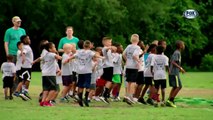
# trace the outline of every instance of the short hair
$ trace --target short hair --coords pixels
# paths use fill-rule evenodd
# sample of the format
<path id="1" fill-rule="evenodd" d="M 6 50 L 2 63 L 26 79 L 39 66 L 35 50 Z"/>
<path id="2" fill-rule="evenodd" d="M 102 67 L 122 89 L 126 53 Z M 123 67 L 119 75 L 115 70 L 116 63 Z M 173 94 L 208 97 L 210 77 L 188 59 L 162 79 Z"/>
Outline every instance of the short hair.
<path id="1" fill-rule="evenodd" d="M 21 21 L 21 20 L 19 16 L 15 16 L 12 18 L 12 22 L 14 22 Z"/>
<path id="2" fill-rule="evenodd" d="M 80 49 L 83 49 L 84 41 L 85 40 L 79 40 L 77 44 Z"/>
<path id="3" fill-rule="evenodd" d="M 73 27 L 71 26 L 67 26 L 65 30 L 70 29 L 70 27 L 73 31 Z"/>
<path id="4" fill-rule="evenodd" d="M 132 34 L 131 36 L 131 40 L 129 41 L 134 42 L 139 42 L 139 35 L 137 34 Z"/>
<path id="5" fill-rule="evenodd" d="M 83 46 L 85 48 L 90 48 L 91 42 L 89 40 L 85 40 Z"/>
<path id="6" fill-rule="evenodd" d="M 8 61 L 12 61 L 13 60 L 13 56 L 12 55 L 8 55 L 7 58 Z"/>
<path id="7" fill-rule="evenodd" d="M 177 40 L 176 43 L 176 49 L 180 49 L 181 45 L 185 43 L 184 42 L 180 40 Z"/>
<path id="8" fill-rule="evenodd" d="M 158 54 L 162 54 L 164 51 L 164 47 L 160 45 L 156 47 L 157 53 Z"/>
<path id="9" fill-rule="evenodd" d="M 29 35 L 22 35 L 20 38 L 21 42 L 24 44 L 26 44 L 26 41 L 25 41 L 28 36 Z"/>
<path id="10" fill-rule="evenodd" d="M 40 51 L 44 49 L 45 49 L 45 45 L 48 43 L 45 43 L 49 41 L 47 40 L 41 40 L 39 44 L 39 47 Z"/>
<path id="11" fill-rule="evenodd" d="M 51 49 L 53 47 L 54 43 L 52 42 L 50 42 L 46 44 L 45 47 L 45 48 L 48 52 L 50 48 Z"/>
<path id="12" fill-rule="evenodd" d="M 17 43 L 17 47 L 21 44 L 23 43 L 20 41 L 18 42 Z"/>
<path id="13" fill-rule="evenodd" d="M 155 44 L 151 44 L 148 49 L 147 52 L 149 52 L 153 49 L 157 47 L 157 45 Z"/>
<path id="14" fill-rule="evenodd" d="M 158 45 L 162 45 L 164 41 L 165 42 L 167 41 L 163 39 L 158 41 Z"/>
<path id="15" fill-rule="evenodd" d="M 110 37 L 103 37 L 102 42 L 104 41 L 111 40 L 113 39 Z"/>
<path id="16" fill-rule="evenodd" d="M 112 44 L 113 46 L 117 47 L 121 46 L 121 44 L 116 42 Z"/>

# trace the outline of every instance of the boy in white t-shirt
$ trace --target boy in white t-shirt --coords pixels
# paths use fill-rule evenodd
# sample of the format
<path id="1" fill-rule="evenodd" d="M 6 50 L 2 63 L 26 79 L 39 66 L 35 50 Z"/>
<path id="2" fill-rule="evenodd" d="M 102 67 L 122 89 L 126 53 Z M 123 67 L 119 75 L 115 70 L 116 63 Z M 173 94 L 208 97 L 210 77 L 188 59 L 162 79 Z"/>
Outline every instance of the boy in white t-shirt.
<path id="1" fill-rule="evenodd" d="M 139 41 L 139 35 L 137 34 L 133 34 L 131 37 L 131 44 L 127 46 L 128 47 L 124 50 L 123 55 L 123 56 L 126 61 L 126 74 L 127 88 L 127 92 L 126 101 L 128 105 L 129 103 L 130 105 L 135 102 L 133 100 L 133 95 L 135 92 L 135 84 L 137 79 L 139 66 L 142 64 L 139 58 L 140 53 L 141 55 L 141 50 L 139 46 L 137 45 Z"/>
<path id="2" fill-rule="evenodd" d="M 151 71 L 154 77 L 154 82 L 155 90 L 156 88 L 155 94 L 158 94 L 159 88 L 161 88 L 161 94 L 162 96 L 161 101 L 161 105 L 164 106 L 165 104 L 165 96 L 166 80 L 166 68 L 169 74 L 169 68 L 168 57 L 163 54 L 162 54 L 164 50 L 163 46 L 157 46 L 156 51 L 157 49 L 157 53 L 153 58 L 151 62 Z M 155 105 L 158 106 L 158 104 L 160 101 L 159 102 L 157 98 L 156 101 Z"/>
<path id="3" fill-rule="evenodd" d="M 61 56 L 57 55 L 56 52 L 57 52 L 55 47 L 54 43 L 50 42 L 48 42 L 45 48 L 48 52 L 44 57 L 40 59 L 44 61 L 44 63 L 42 69 L 42 80 L 43 96 L 41 103 L 40 101 L 40 106 L 52 106 L 52 104 L 50 103 L 50 99 L 51 100 L 55 97 L 57 88 L 56 79 L 56 73 L 57 69 L 56 60 L 60 60 L 61 58 Z"/>
<path id="4" fill-rule="evenodd" d="M 84 41 L 84 46 L 83 44 L 84 49 L 79 50 L 71 57 L 69 58 L 71 59 L 75 58 L 78 66 L 76 72 L 77 70 L 78 76 L 78 80 L 77 84 L 78 88 L 78 95 L 79 99 L 78 102 L 81 107 L 83 107 L 83 102 L 88 108 L 89 106 L 88 95 L 89 95 L 91 79 L 92 70 L 93 66 L 92 65 L 92 61 L 93 57 L 100 57 L 94 52 L 90 50 L 91 42 L 89 40 L 85 40 L 87 41 Z M 83 94 L 85 88 L 85 97 L 83 101 Z"/>
<path id="5" fill-rule="evenodd" d="M 1 71 L 3 74 L 2 79 L 3 77 L 3 86 L 4 90 L 5 100 L 9 99 L 11 100 L 13 99 L 12 95 L 13 91 L 12 92 L 13 83 L 15 79 L 16 75 L 16 69 L 15 64 L 11 61 L 13 60 L 13 56 L 9 55 L 7 57 L 7 62 L 4 62 L 1 66 Z M 8 94 L 8 90 L 9 92 L 9 97 Z"/>

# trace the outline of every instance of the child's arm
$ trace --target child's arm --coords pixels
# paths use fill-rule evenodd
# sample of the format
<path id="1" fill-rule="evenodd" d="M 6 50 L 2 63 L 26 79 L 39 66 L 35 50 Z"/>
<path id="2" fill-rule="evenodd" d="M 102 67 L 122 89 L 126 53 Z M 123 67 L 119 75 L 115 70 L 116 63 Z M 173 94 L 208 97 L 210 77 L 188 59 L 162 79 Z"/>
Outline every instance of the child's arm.
<path id="1" fill-rule="evenodd" d="M 60 60 L 62 59 L 62 57 L 56 54 L 55 57 L 55 59 Z"/>
<path id="2" fill-rule="evenodd" d="M 35 65 L 34 64 L 41 61 L 41 57 L 39 57 L 31 63 L 33 64 L 31 65 Z"/>
<path id="3" fill-rule="evenodd" d="M 179 70 L 183 73 L 185 73 L 185 71 L 181 66 L 176 63 L 176 61 L 172 61 L 171 63 L 176 67 L 180 69 Z"/>

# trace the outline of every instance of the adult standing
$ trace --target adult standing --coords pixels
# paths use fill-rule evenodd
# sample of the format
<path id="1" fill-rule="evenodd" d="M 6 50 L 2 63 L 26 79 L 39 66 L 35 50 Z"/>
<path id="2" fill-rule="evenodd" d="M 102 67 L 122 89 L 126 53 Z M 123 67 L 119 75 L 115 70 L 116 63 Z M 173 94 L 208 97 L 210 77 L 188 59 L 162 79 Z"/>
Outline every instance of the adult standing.
<path id="1" fill-rule="evenodd" d="M 78 49 L 78 44 L 77 46 L 79 39 L 78 38 L 73 36 L 74 31 L 73 33 L 73 27 L 72 26 L 68 26 L 67 28 L 66 26 L 66 34 L 67 36 L 60 39 L 60 41 L 58 46 L 58 50 L 61 54 L 62 53 L 64 52 L 63 47 L 64 44 L 68 43 L 72 43 L 76 45 L 76 49 Z"/>
<path id="2" fill-rule="evenodd" d="M 4 38 L 4 45 L 6 56 L 11 55 L 13 56 L 13 60 L 14 64 L 16 61 L 16 57 L 18 49 L 17 46 L 17 42 L 21 41 L 20 40 L 20 38 L 22 35 L 26 35 L 26 33 L 24 29 L 22 28 L 20 28 L 22 20 L 21 20 L 19 16 L 14 16 L 12 19 L 13 27 L 10 28 L 6 30 Z"/>

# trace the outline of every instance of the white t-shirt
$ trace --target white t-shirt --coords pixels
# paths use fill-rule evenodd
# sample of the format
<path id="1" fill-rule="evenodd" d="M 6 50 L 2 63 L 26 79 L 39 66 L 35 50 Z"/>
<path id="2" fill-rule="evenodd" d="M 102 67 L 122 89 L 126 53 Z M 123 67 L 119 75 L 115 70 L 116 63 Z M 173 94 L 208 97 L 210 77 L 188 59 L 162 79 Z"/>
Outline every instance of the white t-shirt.
<path id="1" fill-rule="evenodd" d="M 65 76 L 72 75 L 72 68 L 70 67 L 72 67 L 70 63 L 70 62 L 63 64 L 63 62 L 67 60 L 70 56 L 72 53 L 68 54 L 64 53 L 62 56 L 62 65 L 61 63 L 62 76 Z"/>
<path id="2" fill-rule="evenodd" d="M 166 56 L 162 54 L 161 55 L 157 54 L 158 55 L 155 55 L 151 61 L 151 66 L 153 66 L 154 78 L 154 80 L 166 79 L 166 68 L 165 70 L 166 66 L 168 66 L 168 61 L 169 61 L 167 56 Z"/>
<path id="3" fill-rule="evenodd" d="M 113 53 L 114 58 L 113 59 L 114 66 L 113 70 L 113 74 L 121 74 L 122 72 L 122 54 L 114 53 Z"/>
<path id="4" fill-rule="evenodd" d="M 152 58 L 156 55 L 151 53 L 150 53 L 147 58 L 146 60 L 146 64 L 144 70 L 144 77 L 153 77 L 153 76 L 151 72 L 151 64 Z"/>
<path id="5" fill-rule="evenodd" d="M 1 70 L 3 74 L 2 77 L 3 78 L 7 76 L 13 77 L 16 72 L 16 67 L 14 63 L 10 62 L 4 62 L 1 66 Z"/>
<path id="6" fill-rule="evenodd" d="M 112 53 L 110 49 L 107 50 L 107 47 L 103 47 L 102 51 L 103 55 L 104 58 L 105 56 L 103 68 L 112 67 L 113 67 L 113 57 Z"/>
<path id="7" fill-rule="evenodd" d="M 17 56 L 16 67 L 16 71 L 21 70 L 22 62 L 22 58 L 21 51 L 19 49 L 17 52 Z"/>
<path id="8" fill-rule="evenodd" d="M 126 56 L 127 61 L 126 62 L 126 68 L 134 69 L 138 69 L 138 66 L 137 63 L 138 65 L 137 60 L 136 62 L 133 58 L 133 56 L 139 56 L 141 54 L 141 50 L 139 46 L 137 45 L 136 45 L 130 44 L 132 45 L 128 45 L 126 49 L 125 48 L 124 53 Z"/>
<path id="9" fill-rule="evenodd" d="M 92 58 L 93 58 L 95 54 L 96 53 L 90 50 L 86 50 L 82 49 L 82 50 L 77 51 L 75 55 L 74 55 L 76 59 L 77 64 L 77 68 L 76 72 L 79 74 L 93 73 L 92 72 Z"/>
<path id="10" fill-rule="evenodd" d="M 144 71 L 145 62 L 144 61 L 144 55 L 143 55 L 139 58 L 141 62 L 141 63 L 138 70 L 139 72 Z M 143 52 L 143 51 L 142 50 L 142 52 Z"/>
<path id="11" fill-rule="evenodd" d="M 57 55 L 54 53 L 49 52 L 44 56 L 42 56 L 44 57 L 40 59 L 44 61 L 44 63 L 42 69 L 42 76 L 56 76 L 56 72 L 57 68 L 56 63 L 57 62 L 55 56 Z"/>
<path id="12" fill-rule="evenodd" d="M 42 58 L 49 52 L 45 49 L 43 49 L 41 54 L 40 57 Z M 44 62 L 42 59 L 40 62 L 40 68 L 42 71 L 42 69 Z"/>
<path id="13" fill-rule="evenodd" d="M 22 68 L 32 68 L 32 63 L 34 58 L 33 57 L 33 52 L 30 46 L 28 45 L 23 45 L 23 54 L 25 54 L 25 60 L 23 64 L 22 63 Z"/>

